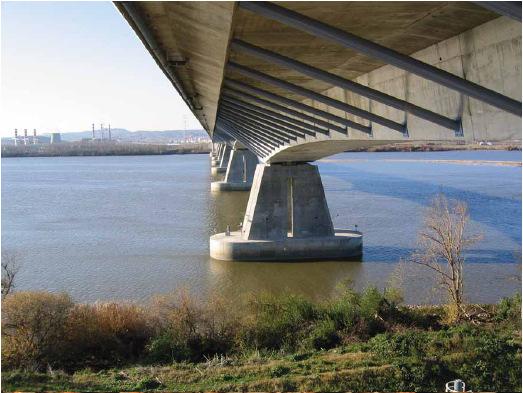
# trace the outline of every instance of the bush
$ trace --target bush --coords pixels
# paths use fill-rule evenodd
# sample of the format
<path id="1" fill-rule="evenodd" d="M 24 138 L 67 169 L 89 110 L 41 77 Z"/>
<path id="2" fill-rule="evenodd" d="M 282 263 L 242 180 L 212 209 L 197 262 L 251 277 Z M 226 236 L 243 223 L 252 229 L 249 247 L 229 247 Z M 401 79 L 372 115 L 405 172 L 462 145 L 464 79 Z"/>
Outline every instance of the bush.
<path id="1" fill-rule="evenodd" d="M 42 292 L 19 292 L 6 297 L 2 304 L 2 360 L 5 368 L 14 368 L 31 369 L 36 370 L 45 368 L 49 364 L 53 364 L 60 360 L 64 352 L 64 340 L 68 317 L 74 305 L 69 296 L 64 294 L 54 294 Z"/>
<path id="2" fill-rule="evenodd" d="M 425 356 L 428 337 L 426 333 L 413 331 L 407 331 L 409 332 L 392 334 L 390 333 L 380 334 L 372 338 L 369 342 L 370 350 L 385 359 L 391 359 L 399 357 L 421 357 Z"/>
<path id="3" fill-rule="evenodd" d="M 308 340 L 310 344 L 309 345 L 314 349 L 329 349 L 335 347 L 339 343 L 340 339 L 337 332 L 336 328 L 336 324 L 330 319 L 326 319 L 315 324 L 314 328 L 311 333 Z"/>
<path id="4" fill-rule="evenodd" d="M 94 368 L 119 365 L 135 360 L 141 356 L 146 345 L 152 336 L 153 330 L 151 319 L 142 308 L 132 304 L 120 303 L 99 303 L 92 305 L 78 305 L 71 310 L 67 325 L 67 330 L 65 338 L 68 348 L 66 355 L 67 362 L 63 365 L 69 369 L 77 365 L 81 367 L 89 366 Z"/>
<path id="5" fill-rule="evenodd" d="M 500 322 L 505 321 L 516 324 L 521 330 L 521 294 L 517 294 L 511 297 L 505 297 L 500 301 L 496 310 L 496 320 Z"/>
<path id="6" fill-rule="evenodd" d="M 249 300 L 239 319 L 231 305 L 218 298 L 206 303 L 198 303 L 183 291 L 157 298 L 147 308 L 125 303 L 74 304 L 68 296 L 36 292 L 14 293 L 3 300 L 2 331 L 2 355 L 4 369 L 62 369 L 69 371 L 87 368 L 99 369 L 145 362 L 153 363 L 194 362 L 210 359 L 229 359 L 228 354 L 246 358 L 254 349 L 258 359 L 276 351 L 294 352 L 289 358 L 295 361 L 306 360 L 315 350 L 332 348 L 343 342 L 354 348 L 354 352 L 370 350 L 373 363 L 386 365 L 394 370 L 402 384 L 394 386 L 394 390 L 432 389 L 440 386 L 441 379 L 463 378 L 473 388 L 504 390 L 506 386 L 518 386 L 521 355 L 520 330 L 514 321 L 519 321 L 520 297 L 505 299 L 493 308 L 498 322 L 479 325 L 464 323 L 448 327 L 440 323 L 443 314 L 440 307 L 427 309 L 399 307 L 389 291 L 381 292 L 374 287 L 358 293 L 348 288 L 336 299 L 318 305 L 298 296 L 259 296 Z M 270 372 L 274 378 L 286 378 L 289 370 L 276 368 Z M 159 381 L 139 381 L 143 389 L 152 389 Z M 426 328 L 436 327 L 441 330 L 431 331 Z M 416 330 L 417 325 L 423 327 L 424 331 Z M 296 354 L 297 350 L 308 352 Z"/>
<path id="7" fill-rule="evenodd" d="M 238 339 L 240 348 L 259 349 L 283 349 L 290 350 L 295 349 L 305 336 L 307 331 L 311 326 L 313 321 L 317 318 L 318 314 L 313 304 L 309 301 L 301 297 L 292 295 L 275 297 L 273 296 L 265 295 L 250 301 L 247 312 L 247 317 L 244 319 Z"/>
<path id="8" fill-rule="evenodd" d="M 156 335 L 148 347 L 148 358 L 150 362 L 197 361 L 203 360 L 206 356 L 211 357 L 216 354 L 223 354 L 231 351 L 233 346 L 237 327 L 237 323 L 227 304 L 218 299 L 205 306 L 196 304 L 187 293 L 182 291 L 165 296 L 157 297 L 153 304 L 153 311 L 157 318 L 158 327 Z"/>

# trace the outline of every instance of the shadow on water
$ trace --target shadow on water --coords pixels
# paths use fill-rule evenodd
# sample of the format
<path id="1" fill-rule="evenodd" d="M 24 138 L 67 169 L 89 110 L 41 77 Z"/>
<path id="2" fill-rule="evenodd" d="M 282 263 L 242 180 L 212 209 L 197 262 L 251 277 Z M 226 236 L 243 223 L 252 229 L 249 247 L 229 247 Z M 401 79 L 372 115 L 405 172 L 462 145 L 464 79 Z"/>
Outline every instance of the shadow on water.
<path id="1" fill-rule="evenodd" d="M 522 238 L 520 233 L 522 208 L 521 203 L 521 194 L 516 195 L 512 198 L 502 197 L 479 192 L 461 189 L 457 187 L 427 181 L 415 180 L 410 177 L 404 177 L 393 174 L 392 170 L 388 173 L 378 173 L 362 169 L 360 165 L 342 165 L 322 162 L 320 171 L 324 177 L 332 176 L 345 181 L 350 184 L 350 188 L 337 187 L 327 189 L 327 193 L 335 191 L 348 192 L 356 191 L 376 195 L 407 200 L 423 206 L 428 206 L 432 198 L 438 193 L 442 193 L 451 198 L 465 201 L 468 205 L 471 219 L 499 231 L 514 241 L 520 243 Z M 430 169 L 435 165 L 427 166 L 426 177 L 431 176 Z M 390 167 L 392 163 L 381 163 Z M 511 170 L 515 168 L 502 168 Z M 399 169 L 403 167 L 397 164 Z M 518 176 L 522 176 L 520 170 Z"/>

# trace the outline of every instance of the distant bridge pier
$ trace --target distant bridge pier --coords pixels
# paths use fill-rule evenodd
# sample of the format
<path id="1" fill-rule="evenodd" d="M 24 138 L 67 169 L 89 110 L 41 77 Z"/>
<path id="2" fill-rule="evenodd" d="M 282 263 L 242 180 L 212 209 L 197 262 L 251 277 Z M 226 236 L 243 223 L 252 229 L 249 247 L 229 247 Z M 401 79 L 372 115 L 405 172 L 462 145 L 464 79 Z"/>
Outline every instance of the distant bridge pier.
<path id="1" fill-rule="evenodd" d="M 258 163 L 258 159 L 256 155 L 251 152 L 244 146 L 238 142 L 235 142 L 232 148 L 226 171 L 225 179 L 222 181 L 211 182 L 211 191 L 247 191 L 251 189 L 253 179 L 255 170 Z"/>
<path id="2" fill-rule="evenodd" d="M 231 145 L 229 144 L 224 144 L 222 148 L 221 153 L 219 157 L 219 163 L 215 166 L 211 168 L 211 171 L 212 175 L 216 175 L 221 173 L 225 173 L 227 169 L 227 165 L 229 160 L 232 149 Z"/>
<path id="3" fill-rule="evenodd" d="M 222 260 L 271 261 L 319 259 L 346 259 L 362 256 L 362 232 L 345 229 L 334 229 L 327 204 L 321 179 L 317 166 L 305 163 L 280 163 L 278 164 L 257 164 L 256 171 L 243 223 L 239 231 L 234 231 L 217 234 L 210 238 L 210 256 Z"/>
<path id="4" fill-rule="evenodd" d="M 209 153 L 209 157 L 210 155 L 211 159 L 213 159 L 215 155 L 216 143 L 212 142 L 211 143 L 211 151 Z"/>
<path id="5" fill-rule="evenodd" d="M 211 153 L 211 167 L 215 167 L 219 165 L 220 161 L 220 156 L 222 149 L 224 145 L 221 143 L 217 143 L 218 147 L 214 147 L 215 145 L 213 144 L 213 150 Z"/>

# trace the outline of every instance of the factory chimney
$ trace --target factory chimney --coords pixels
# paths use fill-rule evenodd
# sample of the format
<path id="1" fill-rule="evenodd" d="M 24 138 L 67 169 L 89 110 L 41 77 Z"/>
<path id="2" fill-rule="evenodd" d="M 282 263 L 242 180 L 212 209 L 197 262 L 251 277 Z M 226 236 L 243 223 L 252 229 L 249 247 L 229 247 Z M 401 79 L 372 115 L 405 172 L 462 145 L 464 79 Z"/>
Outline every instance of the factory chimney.
<path id="1" fill-rule="evenodd" d="M 109 122 L 108 129 L 108 138 L 110 142 L 111 139 L 111 126 Z"/>
<path id="2" fill-rule="evenodd" d="M 33 144 L 37 144 L 37 134 L 36 129 L 33 129 Z"/>
<path id="3" fill-rule="evenodd" d="M 15 127 L 14 134 L 14 141 L 16 147 L 18 144 L 18 131 Z"/>
<path id="4" fill-rule="evenodd" d="M 104 137 L 103 124 L 103 123 L 100 124 L 101 134 L 101 139 L 103 142 Z"/>
<path id="5" fill-rule="evenodd" d="M 28 141 L 27 134 L 27 129 L 24 129 L 24 143 L 26 146 Z"/>
<path id="6" fill-rule="evenodd" d="M 95 138 L 95 125 L 96 124 L 92 123 L 92 139 L 94 142 Z"/>

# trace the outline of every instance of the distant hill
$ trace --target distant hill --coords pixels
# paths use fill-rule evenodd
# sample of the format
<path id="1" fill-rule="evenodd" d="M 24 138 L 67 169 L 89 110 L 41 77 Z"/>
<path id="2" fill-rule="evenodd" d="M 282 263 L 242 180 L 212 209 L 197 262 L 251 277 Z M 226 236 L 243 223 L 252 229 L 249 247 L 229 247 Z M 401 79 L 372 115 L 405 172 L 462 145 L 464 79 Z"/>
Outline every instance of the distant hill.
<path id="1" fill-rule="evenodd" d="M 135 142 L 164 143 L 178 141 L 185 138 L 208 138 L 208 134 L 203 129 L 179 130 L 147 131 L 131 131 L 119 128 L 115 128 L 111 130 L 112 139 L 118 139 L 122 141 Z M 79 141 L 86 138 L 88 139 L 92 138 L 92 130 L 87 131 L 69 132 L 62 132 L 61 135 L 62 141 L 66 141 L 70 142 Z M 96 138 L 100 138 L 100 130 L 95 130 Z M 13 138 L 2 138 L 2 142 L 7 142 Z M 107 130 L 104 130 L 104 137 L 107 138 L 108 134 Z M 44 133 L 43 136 L 50 136 L 50 133 Z"/>
<path id="2" fill-rule="evenodd" d="M 116 128 L 111 130 L 112 138 L 117 139 L 136 142 L 140 141 L 155 142 L 168 142 L 169 140 L 187 138 L 209 137 L 204 129 L 178 130 L 148 131 L 131 131 L 119 128 Z M 78 141 L 83 139 L 92 137 L 92 131 L 71 132 L 66 132 L 62 133 L 62 140 L 67 141 Z M 98 139 L 100 136 L 100 131 L 95 129 L 95 134 Z M 105 129 L 104 134 L 107 139 L 108 133 Z M 51 134 L 43 134 L 47 136 Z"/>

